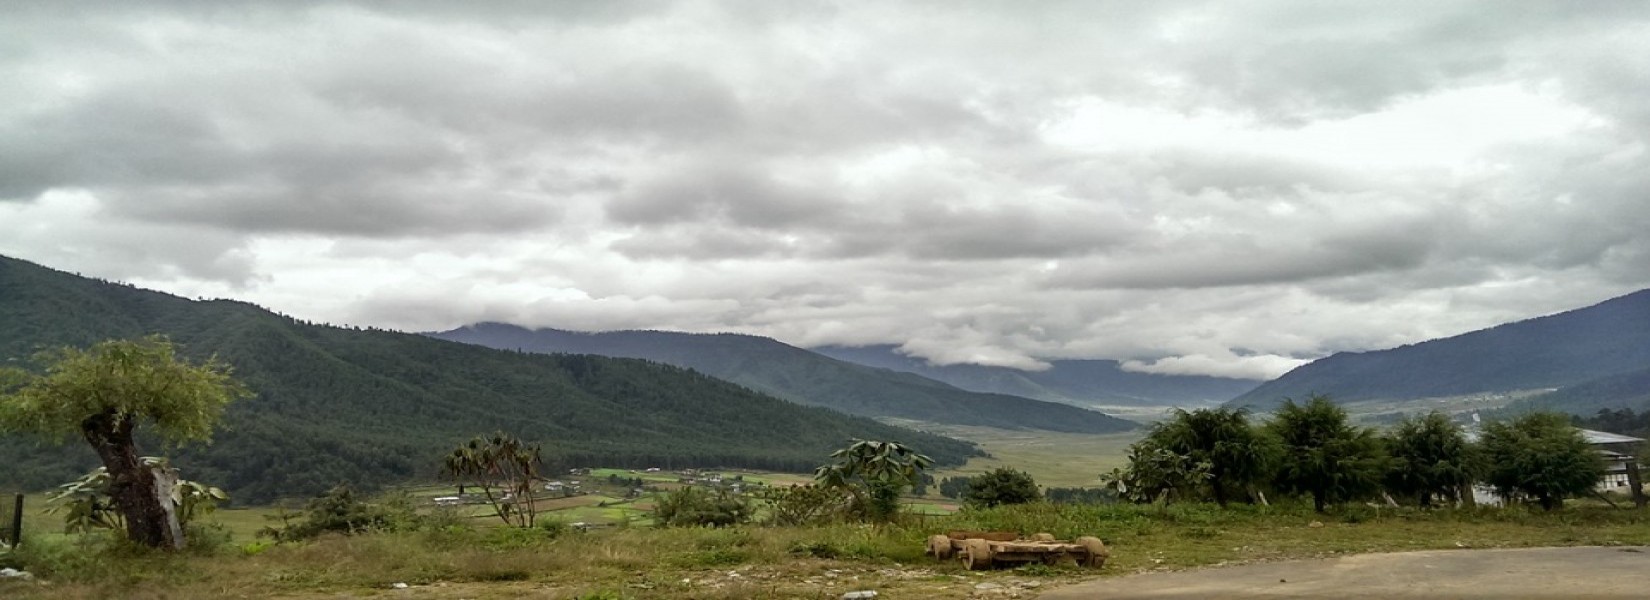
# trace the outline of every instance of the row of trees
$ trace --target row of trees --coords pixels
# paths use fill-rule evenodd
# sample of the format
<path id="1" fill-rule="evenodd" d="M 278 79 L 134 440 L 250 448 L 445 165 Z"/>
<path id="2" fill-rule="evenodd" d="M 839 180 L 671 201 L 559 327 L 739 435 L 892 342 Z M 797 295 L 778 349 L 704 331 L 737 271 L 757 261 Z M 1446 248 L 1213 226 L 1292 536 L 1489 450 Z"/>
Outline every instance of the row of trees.
<path id="1" fill-rule="evenodd" d="M 1146 437 L 1129 448 L 1129 465 L 1101 477 L 1121 497 L 1142 502 L 1208 498 L 1222 505 L 1232 501 L 1264 502 L 1266 491 L 1308 495 L 1319 512 L 1331 504 L 1382 497 L 1406 499 L 1421 506 L 1471 500 L 1471 486 L 1483 481 L 1508 498 L 1531 498 L 1549 510 L 1560 506 L 1564 498 L 1589 493 L 1604 473 L 1601 458 L 1562 414 L 1534 413 L 1509 421 L 1488 423 L 1475 443 L 1442 412 L 1407 418 L 1383 435 L 1370 428 L 1351 425 L 1346 412 L 1325 397 L 1315 395 L 1302 404 L 1287 400 L 1270 421 L 1257 426 L 1243 409 L 1177 410 L 1172 418 L 1153 427 Z"/>

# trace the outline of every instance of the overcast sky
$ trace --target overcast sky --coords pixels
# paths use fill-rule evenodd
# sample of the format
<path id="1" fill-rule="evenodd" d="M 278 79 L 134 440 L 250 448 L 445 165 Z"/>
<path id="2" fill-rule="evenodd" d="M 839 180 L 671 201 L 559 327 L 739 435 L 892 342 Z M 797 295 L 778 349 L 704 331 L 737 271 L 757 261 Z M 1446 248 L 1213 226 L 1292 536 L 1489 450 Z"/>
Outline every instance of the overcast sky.
<path id="1" fill-rule="evenodd" d="M 1265 378 L 1334 351 L 1385 348 L 1594 303 L 1650 284 L 1650 4 L 1639 2 L 726 2 L 433 2 L 5 3 L 0 24 L 0 254 L 192 297 L 236 297 L 312 321 L 429 331 L 484 320 L 582 330 L 633 328 L 760 333 L 797 345 L 890 343 L 939 363 L 972 362 L 1035 368 L 1048 358 L 1116 358 L 1142 370 Z"/>

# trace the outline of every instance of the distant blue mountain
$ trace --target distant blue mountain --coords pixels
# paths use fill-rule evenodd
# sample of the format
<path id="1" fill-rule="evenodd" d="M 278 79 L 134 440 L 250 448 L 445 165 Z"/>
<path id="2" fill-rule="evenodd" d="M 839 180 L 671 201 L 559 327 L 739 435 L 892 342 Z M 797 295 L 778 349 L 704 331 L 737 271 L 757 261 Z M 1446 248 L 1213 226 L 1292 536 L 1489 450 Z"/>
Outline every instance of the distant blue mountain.
<path id="1" fill-rule="evenodd" d="M 1053 360 L 1049 369 L 1042 371 L 1029 371 L 1011 368 L 965 364 L 936 366 L 923 359 L 902 354 L 892 345 L 857 346 L 825 346 L 812 349 L 827 356 L 864 365 L 913 373 L 973 391 L 1008 394 L 1079 405 L 1185 406 L 1221 402 L 1254 389 L 1260 383 L 1253 380 L 1203 376 L 1171 375 L 1125 371 L 1117 360 Z"/>

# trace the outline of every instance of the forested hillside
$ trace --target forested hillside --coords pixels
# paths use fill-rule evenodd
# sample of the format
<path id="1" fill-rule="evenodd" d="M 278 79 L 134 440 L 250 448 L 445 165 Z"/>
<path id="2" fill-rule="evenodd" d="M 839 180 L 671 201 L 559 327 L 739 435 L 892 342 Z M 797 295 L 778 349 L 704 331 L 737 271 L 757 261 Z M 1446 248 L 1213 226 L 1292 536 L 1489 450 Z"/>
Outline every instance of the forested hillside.
<path id="1" fill-rule="evenodd" d="M 892 439 L 912 445 L 944 464 L 957 464 L 978 452 L 972 444 L 787 402 L 688 370 L 642 361 L 578 355 L 551 356 L 495 350 L 408 334 L 307 324 L 235 300 L 193 301 L 161 293 L 83 278 L 0 256 L 0 361 L 21 366 L 39 349 L 155 333 L 168 334 L 190 356 L 216 355 L 228 362 L 258 395 L 231 405 L 214 445 L 173 452 L 186 477 L 221 485 L 243 502 L 312 495 L 342 481 L 366 487 L 412 478 L 433 478 L 441 455 L 473 435 L 500 429 L 545 445 L 547 458 L 560 464 L 646 467 L 727 466 L 793 470 L 810 469 L 851 438 Z M 22 435 L 0 435 L 0 487 L 50 487 L 95 465 L 92 451 L 76 439 L 59 448 Z M 156 454 L 162 450 L 152 441 L 142 450 Z"/>
<path id="2" fill-rule="evenodd" d="M 972 391 L 1007 394 L 1087 406 L 1114 405 L 1156 406 L 1173 405 L 1192 405 L 1229 400 L 1258 386 L 1260 381 L 1206 376 L 1170 375 L 1125 371 L 1116 360 L 1052 360 L 1048 369 L 1039 371 L 966 364 L 935 366 L 922 359 L 901 354 L 890 344 L 857 347 L 828 346 L 811 349 L 827 356 L 863 365 L 913 373 Z"/>
<path id="3" fill-rule="evenodd" d="M 549 353 L 570 352 L 645 359 L 686 367 L 789 400 L 871 417 L 894 417 L 936 423 L 1087 433 L 1123 432 L 1137 426 L 1132 422 L 1077 407 L 1009 395 L 972 392 L 916 375 L 844 362 L 764 337 L 732 334 L 694 334 L 653 331 L 627 331 L 583 333 L 545 329 L 531 330 L 507 324 L 484 323 L 430 335 L 440 338 L 498 348 Z"/>
<path id="4" fill-rule="evenodd" d="M 1312 393 L 1327 394 L 1341 401 L 1372 399 L 1409 399 L 1549 388 L 1563 389 L 1593 382 L 1599 386 L 1610 386 L 1650 365 L 1650 290 L 1644 290 L 1584 308 L 1383 351 L 1336 354 L 1300 367 L 1231 401 L 1229 405 L 1269 408 L 1287 397 L 1300 399 Z"/>
<path id="5" fill-rule="evenodd" d="M 1565 412 L 1583 416 L 1590 416 L 1607 409 L 1634 409 L 1642 412 L 1650 409 L 1650 367 L 1635 371 L 1599 378 L 1538 395 L 1519 399 L 1506 407 L 1511 413 L 1532 410 L 1547 410 Z"/>

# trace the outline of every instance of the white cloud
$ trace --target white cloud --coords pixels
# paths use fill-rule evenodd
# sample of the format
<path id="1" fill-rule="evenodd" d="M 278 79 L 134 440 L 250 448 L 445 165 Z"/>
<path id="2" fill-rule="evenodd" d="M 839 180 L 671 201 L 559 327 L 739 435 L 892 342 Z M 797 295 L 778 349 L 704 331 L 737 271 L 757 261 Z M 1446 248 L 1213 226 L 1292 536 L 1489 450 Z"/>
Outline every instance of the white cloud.
<path id="1" fill-rule="evenodd" d="M 118 5 L 78 11 L 51 4 L 14 6 L 0 27 L 0 252 L 192 296 L 241 297 L 305 319 L 422 330 L 487 319 L 579 329 L 646 328 L 757 333 L 799 344 L 890 343 L 937 363 L 970 362 L 1037 368 L 1052 358 L 1118 358 L 1143 371 L 1263 377 L 1328 352 L 1388 347 L 1582 305 L 1650 284 L 1650 155 L 1646 149 L 1650 8 L 1620 3 L 1580 11 L 1534 2 L 1487 12 L 1477 3 L 1113 3 L 920 5 L 862 2 L 829 5 L 690 1 L 499 5 L 304 3 Z"/>

